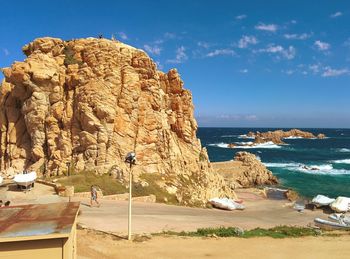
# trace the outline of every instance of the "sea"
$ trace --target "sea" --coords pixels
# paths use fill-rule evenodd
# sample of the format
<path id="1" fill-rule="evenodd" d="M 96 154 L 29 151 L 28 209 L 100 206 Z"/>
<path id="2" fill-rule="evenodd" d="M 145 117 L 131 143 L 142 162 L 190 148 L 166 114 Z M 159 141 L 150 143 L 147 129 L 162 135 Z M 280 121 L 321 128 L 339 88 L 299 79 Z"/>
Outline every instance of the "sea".
<path id="1" fill-rule="evenodd" d="M 318 194 L 322 194 L 331 197 L 345 196 L 350 198 L 350 129 L 332 129 L 310 128 L 304 129 L 300 128 L 301 130 L 311 132 L 316 135 L 322 133 L 328 136 L 324 139 L 312 139 L 294 138 L 284 139 L 285 145 L 277 145 L 273 143 L 266 143 L 252 147 L 243 145 L 254 140 L 246 137 L 246 134 L 250 131 L 256 132 L 257 131 L 264 132 L 278 130 L 274 128 L 199 128 L 197 134 L 201 141 L 202 146 L 206 147 L 209 155 L 210 161 L 213 162 L 233 160 L 236 152 L 243 151 L 250 152 L 254 154 L 279 178 L 280 182 L 279 187 L 284 188 L 292 188 L 305 198 L 311 198 Z M 228 143 L 234 143 L 238 146 L 234 148 L 227 148 Z"/>

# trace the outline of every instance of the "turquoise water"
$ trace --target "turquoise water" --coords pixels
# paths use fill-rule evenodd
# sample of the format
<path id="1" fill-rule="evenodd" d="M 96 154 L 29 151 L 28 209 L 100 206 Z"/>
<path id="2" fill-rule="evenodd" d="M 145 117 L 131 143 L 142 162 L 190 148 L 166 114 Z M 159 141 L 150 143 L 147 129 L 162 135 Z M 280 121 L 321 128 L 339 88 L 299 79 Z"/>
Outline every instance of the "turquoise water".
<path id="1" fill-rule="evenodd" d="M 286 187 L 293 188 L 305 197 L 311 197 L 318 194 L 322 194 L 334 197 L 342 195 L 350 197 L 350 129 L 301 129 L 311 132 L 315 134 L 322 133 L 326 134 L 327 139 L 285 139 L 286 145 L 277 146 L 272 143 L 252 148 L 244 147 L 242 142 L 253 141 L 242 136 L 250 131 L 258 131 L 263 132 L 277 129 L 255 128 L 199 128 L 197 135 L 201 140 L 203 146 L 207 147 L 209 157 L 212 162 L 232 160 L 236 152 L 241 151 L 247 151 L 253 153 L 258 156 L 261 160 L 279 179 L 282 187 Z M 238 143 L 238 147 L 233 149 L 227 147 L 227 143 Z"/>

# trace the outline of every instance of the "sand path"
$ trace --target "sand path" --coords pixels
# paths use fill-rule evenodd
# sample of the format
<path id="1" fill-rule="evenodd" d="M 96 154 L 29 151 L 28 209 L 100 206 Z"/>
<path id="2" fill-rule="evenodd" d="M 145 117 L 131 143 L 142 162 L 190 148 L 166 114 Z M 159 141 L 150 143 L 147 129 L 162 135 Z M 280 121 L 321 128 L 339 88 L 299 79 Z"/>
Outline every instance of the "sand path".
<path id="1" fill-rule="evenodd" d="M 176 231 L 189 231 L 204 227 L 234 226 L 246 229 L 250 229 L 258 227 L 267 228 L 279 225 L 291 225 L 306 226 L 313 223 L 314 217 L 328 217 L 320 210 L 313 211 L 305 210 L 302 214 L 285 205 L 288 201 L 281 201 L 252 198 L 245 195 L 244 204 L 246 205 L 246 209 L 242 211 L 228 211 L 213 209 L 209 209 L 193 208 L 155 203 L 148 203 L 134 202 L 132 213 L 132 228 L 134 233 L 155 233 L 169 230 Z M 128 201 L 113 201 L 101 200 L 102 205 L 99 208 L 95 207 L 91 208 L 87 206 L 88 200 L 82 200 L 81 208 L 82 214 L 78 217 L 79 222 L 90 228 L 125 235 L 127 232 Z"/>

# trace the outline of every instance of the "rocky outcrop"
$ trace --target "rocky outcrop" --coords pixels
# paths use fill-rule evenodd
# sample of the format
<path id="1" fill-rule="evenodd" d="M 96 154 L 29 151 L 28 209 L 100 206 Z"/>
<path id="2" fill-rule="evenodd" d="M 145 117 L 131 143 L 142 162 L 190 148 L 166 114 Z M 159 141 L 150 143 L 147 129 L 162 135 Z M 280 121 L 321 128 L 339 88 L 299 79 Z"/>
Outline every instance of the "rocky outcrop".
<path id="1" fill-rule="evenodd" d="M 259 132 L 259 131 L 255 133 L 253 132 L 249 132 L 246 137 L 254 138 L 254 141 L 252 145 L 256 144 L 260 144 L 268 142 L 273 142 L 273 143 L 278 145 L 286 143 L 282 140 L 285 138 L 298 138 L 315 139 L 313 138 L 323 139 L 327 136 L 321 133 L 316 136 L 313 133 L 305 131 L 302 131 L 298 129 L 291 129 L 293 130 L 286 131 L 280 130 L 264 132 Z"/>
<path id="2" fill-rule="evenodd" d="M 244 187 L 249 187 L 259 185 L 266 185 L 277 184 L 278 182 L 277 178 L 272 174 L 272 172 L 267 169 L 265 165 L 260 162 L 255 155 L 248 152 L 237 152 L 233 160 L 237 161 L 242 162 L 242 166 L 246 168 L 236 179 L 239 184 Z"/>
<path id="3" fill-rule="evenodd" d="M 133 170 L 135 176 L 144 173 L 158 173 L 164 176 L 164 185 L 171 185 L 180 198 L 190 193 L 189 203 L 199 200 L 203 201 L 214 196 L 233 195 L 221 176 L 211 172 L 210 164 L 206 151 L 196 137 L 197 124 L 193 114 L 193 106 L 191 92 L 183 88 L 183 82 L 175 68 L 166 73 L 157 70 L 156 65 L 143 51 L 113 40 L 91 38 L 66 41 L 55 38 L 39 38 L 22 48 L 28 59 L 22 62 L 16 62 L 9 68 L 2 69 L 6 80 L 1 84 L 0 105 L 1 109 L 0 116 L 1 135 L 0 140 L 0 169 L 8 173 L 25 170 L 35 170 L 47 175 L 59 175 L 68 169 L 68 163 L 73 171 L 92 171 L 103 173 L 116 166 L 125 173 L 128 169 L 124 162 L 125 153 L 135 151 L 137 155 L 137 164 Z"/>
<path id="4" fill-rule="evenodd" d="M 247 152 L 239 152 L 235 154 L 234 161 L 232 161 L 213 163 L 214 169 L 224 177 L 230 184 L 232 188 L 244 188 L 257 186 L 262 185 L 271 185 L 279 183 L 277 179 L 265 166 L 255 155 Z"/>

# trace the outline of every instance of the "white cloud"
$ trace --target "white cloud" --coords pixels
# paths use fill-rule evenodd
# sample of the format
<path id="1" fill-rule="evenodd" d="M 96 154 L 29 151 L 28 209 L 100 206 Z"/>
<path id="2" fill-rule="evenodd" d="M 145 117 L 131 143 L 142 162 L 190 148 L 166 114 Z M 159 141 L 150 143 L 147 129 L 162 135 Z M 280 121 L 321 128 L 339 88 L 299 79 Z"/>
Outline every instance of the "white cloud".
<path id="1" fill-rule="evenodd" d="M 245 119 L 249 121 L 254 121 L 258 119 L 259 118 L 255 115 L 247 115 L 246 114 Z"/>
<path id="2" fill-rule="evenodd" d="M 284 34 L 284 38 L 294 40 L 303 40 L 307 39 L 311 37 L 311 34 L 303 33 L 301 34 Z"/>
<path id="3" fill-rule="evenodd" d="M 201 42 L 197 42 L 197 45 L 200 47 L 207 49 L 211 46 L 210 45 L 209 43 L 200 41 Z"/>
<path id="4" fill-rule="evenodd" d="M 9 56 L 10 54 L 9 50 L 7 48 L 3 48 L 3 51 L 5 56 Z"/>
<path id="5" fill-rule="evenodd" d="M 248 73 L 248 69 L 242 69 L 238 71 L 241 73 Z"/>
<path id="6" fill-rule="evenodd" d="M 290 23 L 293 24 L 297 24 L 297 21 L 295 20 L 291 20 Z"/>
<path id="7" fill-rule="evenodd" d="M 295 73 L 295 71 L 290 69 L 288 70 L 283 70 L 282 72 L 288 75 L 291 75 Z"/>
<path id="8" fill-rule="evenodd" d="M 319 49 L 317 50 L 324 51 L 328 50 L 331 46 L 330 44 L 325 42 L 320 42 L 322 41 L 318 40 L 314 42 L 314 45 Z"/>
<path id="9" fill-rule="evenodd" d="M 175 59 L 167 60 L 167 63 L 173 63 L 177 64 L 185 62 L 187 59 L 188 61 L 188 57 L 185 51 L 186 51 L 185 47 L 184 46 L 180 46 L 182 47 L 177 48 L 176 52 L 176 56 Z"/>
<path id="10" fill-rule="evenodd" d="M 343 15 L 343 13 L 339 11 L 335 13 L 330 15 L 330 18 L 335 18 Z"/>
<path id="11" fill-rule="evenodd" d="M 143 46 L 146 51 L 151 54 L 156 55 L 160 55 L 162 48 L 156 45 L 152 46 L 151 46 L 147 44 L 146 44 Z"/>
<path id="12" fill-rule="evenodd" d="M 241 116 L 239 115 L 233 114 L 227 115 L 229 114 L 222 114 L 215 117 L 218 119 L 233 120 L 237 120 L 241 119 Z"/>
<path id="13" fill-rule="evenodd" d="M 241 39 L 239 40 L 238 45 L 239 48 L 246 48 L 250 45 L 254 45 L 258 43 L 258 40 L 253 36 L 249 36 L 243 35 Z"/>
<path id="14" fill-rule="evenodd" d="M 209 57 L 213 57 L 221 55 L 229 55 L 234 56 L 235 54 L 235 52 L 233 50 L 229 49 L 217 49 L 213 51 L 208 53 L 206 56 Z"/>
<path id="15" fill-rule="evenodd" d="M 313 65 L 309 65 L 309 70 L 313 71 L 311 72 L 315 74 L 316 74 L 320 72 L 321 66 L 320 64 L 311 64 Z"/>
<path id="16" fill-rule="evenodd" d="M 241 15 L 239 15 L 234 18 L 237 20 L 242 20 L 248 17 L 246 16 L 248 15 L 243 14 Z"/>
<path id="17" fill-rule="evenodd" d="M 334 69 L 328 66 L 324 68 L 324 72 L 322 73 L 322 77 L 334 77 L 343 75 L 348 74 L 350 73 L 349 69 L 345 68 L 339 69 Z"/>
<path id="18" fill-rule="evenodd" d="M 162 64 L 161 65 L 160 61 L 156 61 L 155 63 L 156 63 L 158 69 L 160 69 L 160 70 L 164 68 Z"/>
<path id="19" fill-rule="evenodd" d="M 278 28 L 278 26 L 274 24 L 268 24 L 260 23 L 254 27 L 256 28 L 254 29 L 259 30 L 272 32 L 276 32 Z"/>
<path id="20" fill-rule="evenodd" d="M 175 39 L 177 37 L 175 33 L 166 32 L 165 34 L 164 32 L 164 38 L 169 39 Z"/>
<path id="21" fill-rule="evenodd" d="M 119 32 L 118 34 L 121 39 L 123 40 L 127 40 L 128 38 L 128 37 L 125 32 Z"/>
<path id="22" fill-rule="evenodd" d="M 294 58 L 296 54 L 296 50 L 293 46 L 289 46 L 289 47 L 285 49 L 285 48 L 279 45 L 270 44 L 272 45 L 268 45 L 267 48 L 258 50 L 258 52 L 267 53 L 271 53 L 279 55 L 289 60 Z"/>
<path id="23" fill-rule="evenodd" d="M 344 46 L 349 47 L 350 47 L 350 36 L 343 44 Z"/>

